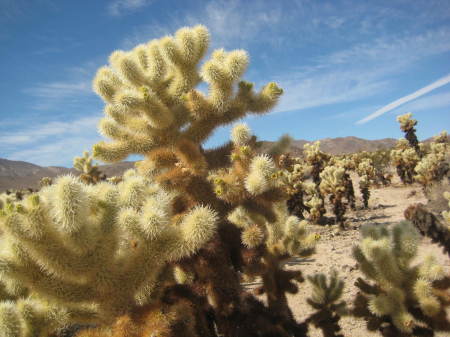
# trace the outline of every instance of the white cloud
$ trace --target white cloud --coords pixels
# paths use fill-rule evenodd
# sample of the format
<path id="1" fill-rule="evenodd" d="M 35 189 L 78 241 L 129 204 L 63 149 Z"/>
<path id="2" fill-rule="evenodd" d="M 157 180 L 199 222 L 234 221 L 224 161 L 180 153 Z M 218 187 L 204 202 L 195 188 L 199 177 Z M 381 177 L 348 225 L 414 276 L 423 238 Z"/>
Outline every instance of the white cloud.
<path id="1" fill-rule="evenodd" d="M 113 0 L 108 6 L 108 13 L 113 16 L 120 16 L 128 12 L 137 10 L 138 9 L 145 7 L 149 5 L 154 1 L 152 0 Z"/>
<path id="2" fill-rule="evenodd" d="M 36 146 L 27 147 L 27 149 L 21 150 L 11 153 L 7 158 L 11 160 L 17 160 L 30 162 L 42 166 L 57 166 L 66 165 L 71 166 L 72 160 L 75 156 L 79 156 L 86 150 L 90 150 L 92 146 L 98 139 L 93 137 L 77 136 L 79 137 L 74 137 L 62 138 L 56 142 L 52 142 L 41 144 L 36 144 Z"/>
<path id="3" fill-rule="evenodd" d="M 450 83 L 450 74 L 408 95 L 402 97 L 386 105 L 364 118 L 358 121 L 356 124 L 363 124 L 368 122 L 380 116 L 389 111 L 393 110 L 401 105 L 416 99 L 438 88 Z"/>
<path id="4" fill-rule="evenodd" d="M 395 88 L 395 79 L 392 75 L 397 75 L 409 69 L 418 61 L 430 56 L 441 54 L 450 51 L 450 45 L 446 36 L 450 36 L 450 29 L 441 29 L 421 34 L 403 37 L 383 37 L 368 43 L 355 44 L 349 48 L 317 57 L 315 62 L 309 65 L 282 75 L 278 76 L 277 80 L 285 92 L 276 111 L 282 111 L 297 110 L 339 103 L 355 101 L 379 95 Z"/>
<path id="5" fill-rule="evenodd" d="M 276 111 L 283 111 L 309 108 L 338 103 L 355 101 L 378 95 L 395 88 L 395 76 L 408 69 L 418 61 L 450 51 L 450 44 L 448 39 L 450 28 L 442 28 L 415 34 L 415 30 L 394 34 L 380 29 L 393 20 L 412 20 L 404 11 L 344 2 L 337 4 L 319 5 L 313 2 L 298 1 L 287 7 L 276 2 L 231 0 L 207 2 L 205 6 L 185 15 L 174 15 L 161 24 L 143 26 L 123 42 L 127 48 L 163 35 L 172 34 L 181 26 L 201 23 L 207 26 L 210 31 L 212 39 L 212 49 L 217 47 L 250 49 L 258 45 L 265 44 L 267 48 L 293 48 L 303 52 L 302 44 L 317 46 L 321 40 L 330 41 L 329 34 L 343 41 L 350 35 L 354 39 L 346 41 L 347 48 L 321 55 L 304 49 L 305 56 L 299 55 L 307 66 L 295 68 L 295 63 L 289 64 L 288 68 L 277 65 L 278 73 L 266 73 L 265 78 L 275 78 L 285 92 Z M 361 25 L 379 29 L 380 34 L 367 36 L 360 32 Z M 338 34 L 339 29 L 353 29 L 358 33 L 346 34 Z M 250 66 L 249 74 L 261 78 Z M 439 16 L 437 10 L 433 17 Z"/>
<path id="6" fill-rule="evenodd" d="M 52 121 L 45 124 L 40 124 L 24 129 L 19 129 L 12 133 L 3 133 L 0 137 L 0 143 L 4 145 L 16 146 L 19 145 L 32 145 L 41 140 L 49 137 L 62 136 L 66 137 L 76 135 L 80 135 L 91 132 L 96 132 L 96 127 L 100 119 L 99 115 L 94 117 L 86 117 L 71 121 L 64 122 L 56 121 Z"/>
<path id="7" fill-rule="evenodd" d="M 91 87 L 90 82 L 86 81 L 72 83 L 68 82 L 57 82 L 37 84 L 35 87 L 25 89 L 24 92 L 36 97 L 43 98 L 64 98 L 75 95 L 90 93 L 91 91 Z"/>
<path id="8" fill-rule="evenodd" d="M 165 20 L 164 24 L 157 24 L 143 25 L 136 29 L 133 34 L 125 38 L 122 44 L 124 48 L 130 48 L 140 43 L 144 43 L 152 39 L 175 33 L 178 29 L 184 26 L 191 26 L 199 24 L 205 25 L 210 31 L 212 39 L 212 48 L 236 48 L 260 41 L 262 43 L 278 43 L 281 37 L 276 34 L 270 32 L 279 28 L 284 19 L 281 4 L 272 1 L 269 9 L 264 1 L 219 0 L 207 2 L 199 8 L 187 13 L 177 13 Z M 263 33 L 266 39 L 264 40 L 260 39 Z"/>
<path id="9" fill-rule="evenodd" d="M 389 84 L 378 76 L 376 72 L 371 72 L 367 71 L 362 73 L 360 71 L 349 69 L 349 70 L 322 72 L 306 77 L 287 74 L 277 80 L 284 91 L 279 104 L 275 109 L 275 112 L 279 112 L 306 109 L 333 104 L 360 100 L 369 97 L 382 90 L 387 88 Z"/>
<path id="10" fill-rule="evenodd" d="M 422 34 L 402 36 L 390 36 L 388 35 L 380 37 L 370 42 L 356 44 L 347 49 L 341 50 L 318 58 L 317 63 L 331 66 L 344 65 L 352 63 L 380 63 L 395 62 L 397 66 L 400 63 L 408 64 L 413 61 L 429 56 L 444 53 L 450 51 L 449 37 L 450 35 L 450 28 L 443 28 L 435 30 L 430 30 Z"/>
<path id="11" fill-rule="evenodd" d="M 85 117 L 70 121 L 54 121 L 22 129 L 18 129 L 14 132 L 4 133 L 0 137 L 0 143 L 5 147 L 7 158 L 13 160 L 22 160 L 44 166 L 55 165 L 70 165 L 73 157 L 80 154 L 85 150 L 91 149 L 92 145 L 101 139 L 97 131 L 97 126 L 101 116 Z"/>
<path id="12" fill-rule="evenodd" d="M 72 104 L 74 103 L 79 105 L 83 99 L 94 97 L 90 80 L 86 80 L 72 81 L 70 80 L 65 82 L 63 81 L 59 82 L 41 83 L 36 84 L 32 87 L 23 89 L 23 92 L 34 98 L 33 109 L 38 110 L 44 110 L 59 109 L 66 105 Z"/>
<path id="13" fill-rule="evenodd" d="M 444 92 L 436 94 L 432 94 L 425 96 L 423 96 L 415 100 L 410 102 L 399 108 L 392 111 L 392 113 L 399 114 L 410 111 L 417 112 L 424 111 L 428 111 L 438 109 L 447 108 L 448 111 L 450 111 L 450 91 L 446 91 L 448 92 Z"/>

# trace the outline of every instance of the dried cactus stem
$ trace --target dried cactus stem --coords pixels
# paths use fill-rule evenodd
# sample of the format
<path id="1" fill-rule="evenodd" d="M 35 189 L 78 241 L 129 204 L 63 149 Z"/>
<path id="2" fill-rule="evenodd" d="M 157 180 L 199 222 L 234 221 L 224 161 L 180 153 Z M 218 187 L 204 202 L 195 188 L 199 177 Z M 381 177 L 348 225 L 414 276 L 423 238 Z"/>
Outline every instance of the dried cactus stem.
<path id="1" fill-rule="evenodd" d="M 426 209 L 424 205 L 419 203 L 419 204 L 412 205 L 407 208 L 404 213 L 405 218 L 411 221 L 421 234 L 426 236 L 430 238 L 432 242 L 436 243 L 442 247 L 444 251 L 450 256 L 450 231 L 441 223 L 437 217 Z"/>
<path id="2" fill-rule="evenodd" d="M 352 181 L 350 175 L 347 173 L 345 173 L 343 177 L 345 181 L 345 196 L 349 205 L 352 210 L 354 210 L 356 209 L 355 202 L 355 195 Z"/>
<path id="3" fill-rule="evenodd" d="M 405 137 L 408 141 L 411 147 L 412 147 L 415 149 L 416 153 L 420 155 L 421 152 L 419 146 L 419 142 L 415 132 L 416 132 L 416 130 L 415 128 L 411 128 L 405 132 Z"/>
<path id="4" fill-rule="evenodd" d="M 362 195 L 364 208 L 367 209 L 369 206 L 370 191 L 368 187 L 361 187 L 360 190 Z"/>
<path id="5" fill-rule="evenodd" d="M 305 205 L 304 202 L 304 193 L 303 191 L 299 191 L 291 196 L 287 201 L 287 205 L 288 207 L 289 213 L 296 216 L 300 219 L 304 219 L 304 211 L 309 212 L 310 208 Z"/>
<path id="6" fill-rule="evenodd" d="M 341 194 L 335 194 L 337 195 L 332 194 L 331 196 L 330 194 L 330 202 L 331 202 L 333 206 L 333 210 L 335 217 L 335 224 L 338 224 L 341 229 L 345 229 L 345 217 L 344 217 L 346 210 L 345 204 L 343 203 L 342 196 Z"/>
<path id="7" fill-rule="evenodd" d="M 298 288 L 292 281 L 298 281 L 302 282 L 304 280 L 300 271 L 287 271 L 282 269 L 281 262 L 287 256 L 280 256 L 266 251 L 263 258 L 263 262 L 265 271 L 262 275 L 263 285 L 261 289 L 267 296 L 268 310 L 276 316 L 278 321 L 282 323 L 287 329 L 292 331 L 299 330 L 298 324 L 295 320 L 292 312 L 287 301 L 286 293 L 297 293 Z M 299 336 L 301 335 L 294 334 L 294 336 Z"/>
<path id="8" fill-rule="evenodd" d="M 323 337 L 345 337 L 341 332 L 341 328 L 339 322 L 342 317 L 331 309 L 324 309 L 315 313 L 308 318 L 304 323 L 312 324 L 318 328 L 322 330 Z"/>

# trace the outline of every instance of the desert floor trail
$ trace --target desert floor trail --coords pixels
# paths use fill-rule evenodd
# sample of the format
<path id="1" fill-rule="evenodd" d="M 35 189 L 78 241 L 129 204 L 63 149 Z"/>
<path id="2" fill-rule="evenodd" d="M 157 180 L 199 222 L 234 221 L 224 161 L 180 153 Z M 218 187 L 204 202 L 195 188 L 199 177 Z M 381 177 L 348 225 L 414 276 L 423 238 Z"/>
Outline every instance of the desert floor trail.
<path id="1" fill-rule="evenodd" d="M 420 202 L 426 204 L 426 200 L 419 185 L 414 185 L 406 187 L 395 182 L 393 186 L 375 189 L 371 189 L 371 195 L 369 203 L 369 209 L 365 210 L 361 209 L 361 197 L 356 188 L 357 210 L 346 213 L 348 229 L 339 233 L 334 226 L 312 226 L 312 230 L 320 234 L 321 238 L 316 249 L 317 253 L 308 258 L 294 258 L 287 262 L 287 268 L 293 270 L 300 269 L 304 277 L 320 272 L 328 273 L 335 268 L 345 283 L 343 298 L 349 305 L 358 291 L 354 284 L 358 277 L 362 277 L 362 273 L 357 269 L 356 262 L 352 257 L 352 246 L 360 241 L 359 229 L 362 225 L 371 223 L 384 224 L 394 224 L 404 219 L 403 212 L 409 205 Z M 289 306 L 293 309 L 296 318 L 302 321 L 312 312 L 312 308 L 305 301 L 311 292 L 310 284 L 306 281 L 299 285 L 299 292 L 294 295 L 288 295 Z M 341 321 L 341 326 L 345 336 L 352 337 L 379 336 L 377 332 L 371 332 L 366 329 L 365 321 L 344 317 Z M 446 271 L 450 273 L 450 262 L 447 256 L 443 254 L 441 249 L 427 238 L 423 238 L 419 250 L 419 260 L 425 256 L 433 253 L 438 259 L 439 263 L 445 267 Z M 322 337 L 322 332 L 311 326 L 310 337 Z M 445 333 L 436 333 L 437 337 L 444 337 Z M 260 283 L 256 282 L 247 286 L 252 287 Z M 327 216 L 331 217 L 333 215 L 328 211 Z M 450 317 L 450 311 L 446 314 Z"/>

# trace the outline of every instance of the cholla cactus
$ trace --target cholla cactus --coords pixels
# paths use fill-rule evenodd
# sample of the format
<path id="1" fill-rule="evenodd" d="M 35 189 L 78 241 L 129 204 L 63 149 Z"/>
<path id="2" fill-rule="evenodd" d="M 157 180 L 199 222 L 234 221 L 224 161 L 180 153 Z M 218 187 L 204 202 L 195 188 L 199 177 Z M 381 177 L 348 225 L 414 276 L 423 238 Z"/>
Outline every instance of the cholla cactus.
<path id="1" fill-rule="evenodd" d="M 35 192 L 30 188 L 27 189 L 17 190 L 7 190 L 4 192 L 0 194 L 0 209 L 5 208 L 7 204 L 13 204 L 21 201 L 29 195 Z"/>
<path id="2" fill-rule="evenodd" d="M 189 142 L 196 144 L 204 142 L 216 127 L 226 124 L 243 117 L 248 113 L 265 113 L 277 102 L 282 90 L 273 83 L 269 83 L 258 93 L 254 93 L 252 84 L 244 81 L 238 82 L 248 65 L 248 57 L 245 51 L 239 50 L 228 52 L 221 49 L 214 52 L 211 59 L 203 64 L 201 72 L 197 70 L 198 64 L 207 51 L 210 36 L 204 26 L 179 29 L 174 37 L 169 36 L 138 46 L 130 52 L 116 51 L 110 57 L 111 67 L 104 67 L 99 70 L 94 81 L 94 89 L 107 103 L 105 110 L 106 117 L 101 120 L 99 127 L 100 131 L 104 136 L 114 139 L 112 143 L 101 142 L 94 146 L 94 157 L 109 162 L 119 161 L 131 154 L 141 154 L 151 157 L 152 152 L 164 146 L 172 146 L 179 149 Z M 206 82 L 210 89 L 208 97 L 195 89 L 202 79 Z M 235 85 L 239 86 L 236 93 L 233 89 Z"/>
<path id="3" fill-rule="evenodd" d="M 355 201 L 355 197 L 353 183 L 349 173 L 349 171 L 355 169 L 355 164 L 353 160 L 349 158 L 344 157 L 342 158 L 336 158 L 335 160 L 335 164 L 336 166 L 344 168 L 345 170 L 343 177 L 345 183 L 345 187 L 344 196 L 346 198 L 349 205 L 352 210 L 356 209 Z M 334 156 L 332 159 L 335 158 Z"/>
<path id="4" fill-rule="evenodd" d="M 88 151 L 84 151 L 82 157 L 74 157 L 73 164 L 75 169 L 81 172 L 80 178 L 85 182 L 89 184 L 95 184 L 101 181 L 106 179 L 105 175 L 99 171 L 98 166 L 93 164 L 93 158 Z"/>
<path id="5" fill-rule="evenodd" d="M 416 131 L 415 127 L 417 124 L 417 120 L 410 118 L 412 117 L 412 113 L 406 113 L 406 114 L 398 116 L 396 120 L 400 123 L 400 127 L 403 132 L 405 132 L 405 136 L 406 140 L 408 140 L 410 147 L 414 148 L 414 149 L 418 155 L 420 155 L 420 151 L 419 144 L 417 137 L 415 133 Z"/>
<path id="6" fill-rule="evenodd" d="M 344 229 L 344 222 L 345 206 L 342 200 L 346 189 L 346 183 L 344 177 L 345 173 L 345 169 L 341 167 L 335 166 L 327 166 L 320 175 L 321 181 L 320 186 L 320 190 L 323 195 L 330 195 L 330 201 L 333 205 L 334 214 L 336 223 L 339 223 L 340 227 Z"/>
<path id="7" fill-rule="evenodd" d="M 414 169 L 420 159 L 416 152 L 413 148 L 409 147 L 407 141 L 404 139 L 400 139 L 397 143 L 396 148 L 391 151 L 391 159 L 394 166 L 396 167 L 397 173 L 404 184 L 409 184 L 413 183 Z"/>
<path id="8" fill-rule="evenodd" d="M 308 143 L 304 145 L 304 149 L 303 152 L 305 157 L 305 161 L 312 166 L 311 172 L 314 183 L 319 186 L 321 181 L 320 174 L 330 159 L 330 156 L 321 151 L 320 150 L 320 141 L 317 141 L 311 144 Z"/>
<path id="9" fill-rule="evenodd" d="M 240 119 L 250 113 L 257 114 L 267 113 L 277 102 L 283 91 L 274 83 L 269 83 L 258 92 L 254 92 L 252 83 L 240 80 L 248 64 L 248 55 L 242 50 L 228 52 L 217 49 L 198 71 L 198 66 L 208 47 L 209 35 L 204 26 L 180 29 L 176 34 L 138 46 L 129 52 L 117 51 L 110 56 L 110 66 L 101 68 L 94 81 L 94 89 L 106 101 L 105 116 L 99 124 L 100 132 L 113 142 L 100 142 L 93 147 L 94 157 L 109 162 L 119 161 L 131 154 L 140 154 L 145 157 L 137 166 L 139 174 L 155 181 L 168 193 L 176 193 L 173 212 L 181 219 L 192 209 L 206 204 L 218 214 L 218 234 L 196 254 L 177 263 L 179 268 L 194 275 L 191 287 L 203 300 L 196 315 L 201 319 L 213 321 L 208 326 L 224 336 L 247 336 L 255 333 L 263 335 L 277 332 L 282 335 L 298 333 L 302 328 L 295 320 L 287 304 L 285 292 L 292 291 L 298 274 L 283 270 L 278 261 L 287 254 L 298 252 L 292 248 L 284 253 L 269 249 L 268 239 L 270 230 L 282 227 L 287 218 L 277 205 L 286 201 L 287 196 L 280 185 L 279 169 L 271 156 L 255 154 L 256 139 L 245 125 L 238 125 L 233 129 L 231 142 L 217 149 L 205 150 L 202 145 L 216 128 Z M 268 295 L 269 311 L 255 298 L 244 295 L 236 270 L 245 270 L 261 264 L 265 290 Z M 239 229 L 233 221 L 226 220 L 237 208 L 253 221 L 247 226 Z M 195 88 L 203 80 L 209 86 L 207 96 Z M 286 245 L 299 240 L 302 233 L 293 232 Z M 294 224 L 291 218 L 289 228 L 299 226 L 299 219 Z M 283 282 L 274 281 L 274 276 L 284 276 Z M 202 335 L 217 334 L 211 331 Z"/>
<path id="10" fill-rule="evenodd" d="M 304 192 L 304 205 L 308 208 L 305 212 L 309 220 L 315 223 L 318 223 L 326 212 L 324 202 L 322 197 L 318 191 L 316 185 L 312 182 L 307 182 L 302 184 L 302 188 Z"/>
<path id="11" fill-rule="evenodd" d="M 450 228 L 447 221 L 448 216 L 448 212 L 443 212 L 444 221 L 442 222 L 440 218 L 434 214 L 422 204 L 418 203 L 409 206 L 404 213 L 405 218 L 412 222 L 422 235 L 429 237 L 433 243 L 439 244 L 450 257 Z M 447 191 L 447 196 L 444 192 L 444 198 L 449 196 Z"/>
<path id="12" fill-rule="evenodd" d="M 369 188 L 371 183 L 375 177 L 375 171 L 371 159 L 366 159 L 361 161 L 357 168 L 357 172 L 360 177 L 359 185 L 361 193 L 363 197 L 363 203 L 365 208 L 368 208 L 368 204 L 370 196 L 370 192 Z"/>
<path id="13" fill-rule="evenodd" d="M 39 184 L 40 188 L 41 188 L 51 185 L 53 183 L 53 179 L 49 177 L 44 177 L 40 179 Z"/>
<path id="14" fill-rule="evenodd" d="M 392 176 L 388 171 L 391 161 L 391 149 L 381 149 L 376 151 L 370 152 L 364 151 L 354 154 L 352 158 L 355 164 L 355 169 L 364 159 L 370 159 L 372 163 L 375 174 L 373 182 L 377 185 L 381 185 L 386 186 L 390 184 Z M 406 143 L 406 149 L 407 147 L 407 141 L 403 139 Z"/>
<path id="15" fill-rule="evenodd" d="M 447 151 L 447 144 L 445 143 L 434 142 L 430 144 L 430 152 L 421 159 L 415 167 L 415 172 L 417 173 L 414 177 L 415 180 L 421 184 L 424 188 L 433 182 L 439 181 L 445 177 L 449 171 L 449 164 L 446 156 L 448 156 Z"/>
<path id="16" fill-rule="evenodd" d="M 289 196 L 287 203 L 290 214 L 292 214 L 302 219 L 304 218 L 304 213 L 310 209 L 304 204 L 305 192 L 303 186 L 303 182 L 311 167 L 300 161 L 298 158 L 283 157 L 279 159 L 283 161 L 281 166 L 284 168 L 281 172 L 281 180 L 286 192 Z M 288 166 L 287 162 L 290 162 Z"/>
<path id="17" fill-rule="evenodd" d="M 443 267 L 437 264 L 433 256 L 428 256 L 420 265 L 412 265 L 412 261 L 416 257 L 418 244 L 420 239 L 419 234 L 409 222 L 401 222 L 389 230 L 384 226 L 376 225 L 365 225 L 362 230 L 362 241 L 360 245 L 354 247 L 353 254 L 364 274 L 373 284 L 359 278 L 356 284 L 363 292 L 356 301 L 355 314 L 369 318 L 368 325 L 377 325 L 385 336 L 399 335 L 412 336 L 419 336 L 428 331 L 422 327 L 438 329 L 436 323 L 445 319 L 445 308 L 444 299 L 437 288 L 436 281 L 443 279 L 445 275 Z M 381 322 L 385 322 L 388 326 L 381 329 Z"/>
<path id="18" fill-rule="evenodd" d="M 306 320 L 311 322 L 318 328 L 322 329 L 324 336 L 343 337 L 344 335 L 340 334 L 341 330 L 339 323 L 341 316 L 348 314 L 345 301 L 338 302 L 343 293 L 344 286 L 344 282 L 338 278 L 337 272 L 334 269 L 331 274 L 328 283 L 326 274 L 316 274 L 307 278 L 313 287 L 313 292 L 311 297 L 307 299 L 308 304 L 312 306 L 317 311 Z"/>
<path id="19" fill-rule="evenodd" d="M 162 190 L 158 185 L 138 176 L 132 176 L 117 185 L 105 183 L 89 186 L 72 176 L 62 176 L 52 185 L 45 188 L 38 194 L 31 195 L 23 202 L 3 212 L 0 221 L 2 232 L 2 244 L 0 276 L 10 287 L 26 287 L 30 293 L 30 298 L 13 303 L 4 302 L 0 304 L 1 331 L 12 331 L 6 337 L 27 336 L 27 330 L 47 331 L 70 323 L 110 323 L 118 316 L 136 307 L 153 301 L 165 280 L 164 270 L 168 262 L 178 260 L 194 253 L 215 234 L 217 222 L 217 213 L 207 206 L 197 206 L 174 221 L 173 206 L 176 195 Z"/>
<path id="20" fill-rule="evenodd" d="M 267 294 L 269 308 L 283 317 L 286 321 L 292 314 L 287 304 L 286 292 L 295 293 L 298 289 L 293 281 L 302 281 L 301 273 L 282 270 L 281 262 L 294 255 L 306 255 L 312 254 L 317 235 L 307 233 L 307 222 L 289 215 L 286 200 L 285 186 L 282 180 L 288 178 L 276 166 L 273 160 L 268 155 L 256 155 L 252 145 L 255 141 L 246 125 L 235 125 L 232 131 L 232 140 L 233 148 L 231 154 L 232 166 L 227 169 L 221 169 L 211 173 L 209 179 L 215 186 L 214 190 L 218 198 L 227 202 L 233 208 L 227 219 L 242 230 L 241 239 L 246 251 L 243 271 L 247 280 L 260 275 L 263 280 L 263 285 L 256 291 Z M 294 175 L 287 176 L 293 179 L 303 176 L 303 166 L 296 166 Z M 275 281 L 279 276 L 284 281 Z"/>

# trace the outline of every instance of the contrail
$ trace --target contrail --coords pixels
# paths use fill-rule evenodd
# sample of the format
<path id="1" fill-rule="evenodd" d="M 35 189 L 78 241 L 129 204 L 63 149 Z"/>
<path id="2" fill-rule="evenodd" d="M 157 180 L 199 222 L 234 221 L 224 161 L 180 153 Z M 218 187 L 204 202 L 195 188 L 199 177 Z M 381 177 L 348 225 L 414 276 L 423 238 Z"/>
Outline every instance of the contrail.
<path id="1" fill-rule="evenodd" d="M 392 110 L 396 108 L 401 105 L 413 100 L 435 89 L 450 83 L 450 73 L 448 75 L 420 89 L 411 94 L 410 94 L 392 102 L 385 106 L 377 110 L 368 116 L 356 122 L 356 124 L 363 124 L 382 115 L 383 114 Z"/>

